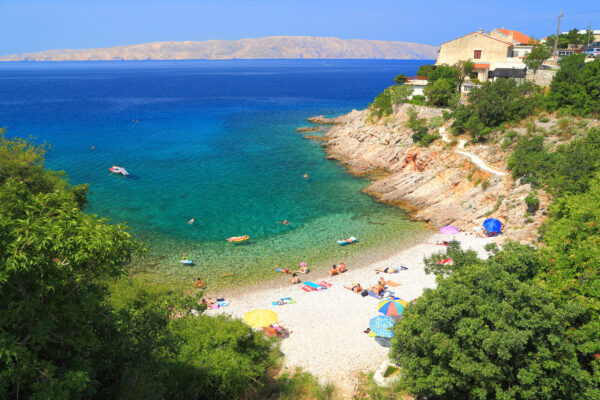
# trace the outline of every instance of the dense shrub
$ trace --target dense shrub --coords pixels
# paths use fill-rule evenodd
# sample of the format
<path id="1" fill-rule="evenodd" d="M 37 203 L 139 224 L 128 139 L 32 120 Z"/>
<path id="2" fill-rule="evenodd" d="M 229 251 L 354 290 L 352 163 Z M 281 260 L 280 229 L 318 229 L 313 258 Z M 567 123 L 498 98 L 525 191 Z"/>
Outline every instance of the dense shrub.
<path id="1" fill-rule="evenodd" d="M 512 79 L 500 79 L 494 82 L 487 83 L 479 88 L 475 88 L 468 94 L 468 104 L 458 106 L 453 114 L 455 120 L 452 126 L 454 131 L 459 134 L 469 132 L 475 141 L 486 138 L 491 131 L 491 128 L 496 127 L 505 122 L 518 121 L 532 114 L 540 102 L 539 88 L 530 82 L 519 85 Z"/>
<path id="2" fill-rule="evenodd" d="M 424 89 L 424 93 L 428 100 L 429 104 L 440 107 L 448 107 L 453 97 L 456 90 L 455 86 L 453 86 L 453 80 L 447 79 L 439 79 L 435 81 L 428 83 Z"/>
<path id="3" fill-rule="evenodd" d="M 534 193 L 530 193 L 525 199 L 525 202 L 527 206 L 527 212 L 533 214 L 539 210 L 539 206 L 540 204 L 538 196 Z"/>
<path id="4" fill-rule="evenodd" d="M 544 137 L 540 135 L 529 138 L 521 136 L 508 162 L 508 167 L 515 179 L 520 178 L 524 181 L 536 185 L 546 185 L 551 192 L 558 193 L 578 193 L 586 191 L 590 180 L 599 168 L 600 146 L 600 129 L 590 129 L 584 139 L 576 139 L 568 144 L 559 146 L 552 153 L 544 147 Z"/>
<path id="5" fill-rule="evenodd" d="M 560 68 L 553 80 L 550 86 L 550 90 L 546 99 L 546 104 L 549 110 L 561 110 L 577 115 L 600 114 L 600 58 L 588 63 L 584 63 L 585 55 L 581 54 L 576 54 L 560 60 Z"/>
<path id="6" fill-rule="evenodd" d="M 413 132 L 412 138 L 414 142 L 424 146 L 427 146 L 437 139 L 439 136 L 429 133 L 429 128 L 428 128 L 426 120 L 418 118 L 418 114 L 412 107 L 407 110 L 409 118 L 407 125 Z"/>
<path id="7" fill-rule="evenodd" d="M 393 113 L 392 101 L 390 88 L 386 88 L 383 92 L 379 93 L 375 98 L 373 102 L 369 107 L 371 117 L 379 118 L 390 115 Z"/>
<path id="8" fill-rule="evenodd" d="M 403 381 L 410 394 L 438 399 L 551 399 L 570 398 L 593 399 L 600 395 L 597 384 L 598 372 L 594 370 L 594 353 L 600 347 L 593 334 L 583 334 L 593 318 L 589 307 L 578 300 L 559 301 L 536 282 L 535 278 L 541 269 L 539 256 L 535 250 L 509 243 L 501 253 L 496 250 L 487 261 L 470 261 L 454 271 L 448 278 L 438 278 L 438 287 L 434 290 L 427 289 L 417 301 L 404 310 L 402 323 L 396 325 L 391 357 L 402 367 Z"/>

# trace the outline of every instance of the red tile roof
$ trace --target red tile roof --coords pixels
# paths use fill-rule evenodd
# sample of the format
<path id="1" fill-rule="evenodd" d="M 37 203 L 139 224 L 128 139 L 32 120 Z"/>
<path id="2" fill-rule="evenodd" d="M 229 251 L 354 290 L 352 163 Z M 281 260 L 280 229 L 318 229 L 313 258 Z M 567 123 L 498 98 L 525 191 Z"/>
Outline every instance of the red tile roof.
<path id="1" fill-rule="evenodd" d="M 500 32 L 507 36 L 509 36 L 512 32 L 513 36 L 513 39 L 521 44 L 528 44 L 532 42 L 532 39 L 526 35 L 518 31 L 505 29 L 496 29 L 496 31 Z"/>

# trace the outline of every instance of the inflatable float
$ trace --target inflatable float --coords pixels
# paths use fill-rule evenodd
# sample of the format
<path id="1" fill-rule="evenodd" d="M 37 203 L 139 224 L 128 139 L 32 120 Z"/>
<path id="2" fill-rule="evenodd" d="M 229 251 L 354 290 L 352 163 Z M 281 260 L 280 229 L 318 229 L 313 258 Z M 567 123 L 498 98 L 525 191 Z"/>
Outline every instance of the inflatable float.
<path id="1" fill-rule="evenodd" d="M 343 246 L 349 244 L 353 244 L 359 241 L 358 240 L 358 239 L 352 236 L 349 238 L 345 239 L 336 241 L 338 244 Z"/>
<path id="2" fill-rule="evenodd" d="M 195 263 L 191 260 L 184 259 L 179 261 L 181 262 L 179 263 L 186 265 L 192 265 Z"/>
<path id="3" fill-rule="evenodd" d="M 109 170 L 111 173 L 120 174 L 124 176 L 128 176 L 130 174 L 123 168 L 118 166 L 114 166 L 114 164 Z"/>
<path id="4" fill-rule="evenodd" d="M 237 236 L 231 237 L 226 240 L 229 242 L 241 242 L 250 239 L 250 237 L 246 235 L 242 235 L 244 236 Z"/>

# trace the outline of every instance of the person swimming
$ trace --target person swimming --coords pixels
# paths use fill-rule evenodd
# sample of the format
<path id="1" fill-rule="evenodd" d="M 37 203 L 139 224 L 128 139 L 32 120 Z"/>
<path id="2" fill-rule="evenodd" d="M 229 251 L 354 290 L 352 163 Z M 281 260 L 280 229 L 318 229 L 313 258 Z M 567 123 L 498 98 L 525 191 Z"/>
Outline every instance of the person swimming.
<path id="1" fill-rule="evenodd" d="M 307 180 L 308 178 L 309 180 L 309 175 L 306 173 L 303 175 L 303 179 Z"/>
<path id="2" fill-rule="evenodd" d="M 195 217 L 191 218 L 187 223 L 189 224 L 193 224 L 195 221 Z"/>

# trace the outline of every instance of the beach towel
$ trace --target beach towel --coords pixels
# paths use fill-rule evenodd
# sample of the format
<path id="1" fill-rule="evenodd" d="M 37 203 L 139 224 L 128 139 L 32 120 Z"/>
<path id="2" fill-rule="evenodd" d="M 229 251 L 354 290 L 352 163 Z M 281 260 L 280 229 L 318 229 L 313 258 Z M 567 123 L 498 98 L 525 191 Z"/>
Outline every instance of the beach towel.
<path id="1" fill-rule="evenodd" d="M 226 301 L 218 301 L 217 303 L 219 307 L 223 307 L 228 306 L 229 303 Z"/>
<path id="2" fill-rule="evenodd" d="M 307 292 L 316 291 L 316 289 L 312 287 L 308 286 L 301 286 L 301 289 Z"/>
<path id="3" fill-rule="evenodd" d="M 293 304 L 297 302 L 293 299 L 289 297 L 285 298 L 281 298 L 280 300 L 274 301 L 273 300 L 272 305 L 276 305 Z"/>
<path id="4" fill-rule="evenodd" d="M 376 293 L 370 290 L 367 291 L 369 295 L 375 298 L 380 300 L 383 299 L 383 296 L 377 296 Z"/>
<path id="5" fill-rule="evenodd" d="M 304 283 L 305 285 L 313 288 L 317 290 L 322 290 L 326 288 L 322 286 L 310 281 L 305 281 Z"/>
<path id="6" fill-rule="evenodd" d="M 328 288 L 332 286 L 332 284 L 324 281 L 319 281 L 318 284 L 319 285 L 325 288 Z"/>
<path id="7" fill-rule="evenodd" d="M 398 287 L 402 285 L 401 283 L 397 283 L 393 281 L 392 282 L 391 280 L 387 282 L 388 285 L 392 287 Z"/>

